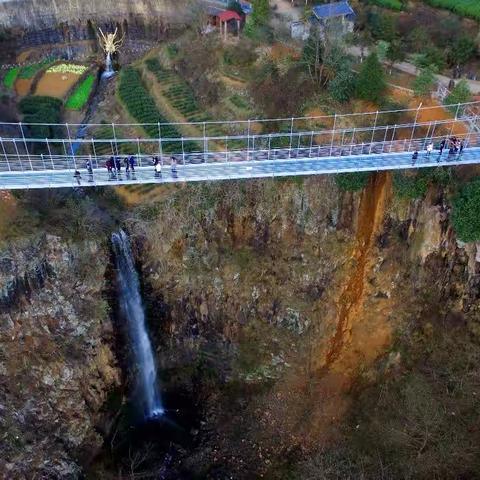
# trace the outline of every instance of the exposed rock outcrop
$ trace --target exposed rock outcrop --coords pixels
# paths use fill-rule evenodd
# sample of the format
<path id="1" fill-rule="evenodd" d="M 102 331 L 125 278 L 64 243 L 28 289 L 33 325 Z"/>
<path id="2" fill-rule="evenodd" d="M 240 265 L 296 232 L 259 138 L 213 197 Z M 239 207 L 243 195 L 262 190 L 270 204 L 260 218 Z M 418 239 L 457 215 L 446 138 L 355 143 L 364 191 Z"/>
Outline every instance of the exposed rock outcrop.
<path id="1" fill-rule="evenodd" d="M 44 236 L 40 239 L 19 241 L 11 248 L 0 252 L 0 401 L 0 477 L 5 478 L 76 478 L 81 474 L 80 463 L 90 457 L 102 444 L 102 439 L 94 429 L 100 417 L 99 412 L 110 390 L 119 384 L 119 373 L 111 348 L 111 328 L 106 301 L 102 297 L 105 267 L 108 263 L 107 253 L 95 242 L 68 244 L 53 236 Z"/>

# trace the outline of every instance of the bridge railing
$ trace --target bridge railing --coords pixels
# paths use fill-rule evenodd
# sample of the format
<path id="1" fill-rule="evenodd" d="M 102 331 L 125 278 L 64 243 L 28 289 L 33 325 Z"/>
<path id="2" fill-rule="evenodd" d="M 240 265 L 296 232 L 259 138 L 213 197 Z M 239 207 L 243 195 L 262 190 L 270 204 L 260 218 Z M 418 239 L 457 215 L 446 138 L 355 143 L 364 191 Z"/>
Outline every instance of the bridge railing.
<path id="1" fill-rule="evenodd" d="M 313 143 L 312 138 L 312 132 L 293 133 L 289 138 L 292 145 L 275 147 L 271 141 L 272 136 L 259 135 L 253 137 L 248 148 L 192 152 L 183 151 L 162 155 L 140 152 L 134 155 L 136 166 L 141 168 L 151 166 L 153 162 L 153 157 L 157 156 L 163 165 L 169 165 L 174 161 L 178 164 L 190 164 L 281 160 L 290 159 L 303 159 L 324 158 L 331 161 L 336 157 L 353 156 L 362 156 L 419 151 L 424 151 L 427 144 L 432 143 L 437 147 L 442 140 L 450 137 L 446 135 L 436 135 L 414 138 L 391 139 L 388 135 L 383 134 L 383 139 L 369 142 L 349 142 L 345 135 L 340 136 L 342 142 Z M 104 154 L 70 154 L 67 147 L 63 154 L 53 153 L 52 149 L 47 153 L 33 154 L 25 151 L 21 152 L 17 149 L 15 153 L 0 152 L 0 172 L 30 172 L 64 170 L 84 170 L 88 161 L 93 169 L 105 168 L 105 162 L 113 156 L 111 152 Z M 480 134 L 472 131 L 465 131 L 455 135 L 458 140 L 463 140 L 465 148 L 480 146 Z M 121 155 L 122 167 L 124 167 L 123 161 L 126 155 Z M 257 137 L 261 138 L 264 142 L 259 142 Z M 391 132 L 389 127 L 385 132 Z"/>

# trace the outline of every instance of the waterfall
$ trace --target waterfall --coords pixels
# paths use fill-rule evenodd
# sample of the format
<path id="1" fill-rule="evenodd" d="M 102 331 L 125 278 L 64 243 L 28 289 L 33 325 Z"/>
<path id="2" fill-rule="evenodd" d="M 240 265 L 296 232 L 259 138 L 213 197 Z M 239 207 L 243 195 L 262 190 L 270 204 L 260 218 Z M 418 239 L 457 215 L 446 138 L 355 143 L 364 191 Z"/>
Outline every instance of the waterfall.
<path id="1" fill-rule="evenodd" d="M 107 52 L 106 55 L 106 66 L 105 70 L 102 75 L 102 78 L 108 78 L 114 75 L 115 73 L 114 69 L 113 71 L 111 56 L 110 52 Z"/>
<path id="2" fill-rule="evenodd" d="M 117 272 L 117 285 L 121 312 L 127 324 L 136 368 L 137 391 L 135 397 L 140 403 L 145 419 L 162 416 L 164 412 L 157 380 L 157 373 L 151 345 L 145 323 L 145 315 L 140 290 L 139 278 L 133 262 L 129 238 L 124 231 L 120 231 L 112 234 L 112 242 L 115 255 L 115 260 Z"/>

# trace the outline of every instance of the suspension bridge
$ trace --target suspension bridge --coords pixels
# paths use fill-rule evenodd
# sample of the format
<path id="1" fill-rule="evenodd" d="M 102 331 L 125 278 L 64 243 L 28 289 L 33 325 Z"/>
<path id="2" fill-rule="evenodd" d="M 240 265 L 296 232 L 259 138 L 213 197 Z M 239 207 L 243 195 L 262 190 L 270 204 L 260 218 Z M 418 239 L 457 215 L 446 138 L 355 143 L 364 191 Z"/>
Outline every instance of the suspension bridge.
<path id="1" fill-rule="evenodd" d="M 179 123 L 133 124 L 46 124 L 0 123 L 0 189 L 25 189 L 202 181 L 323 174 L 475 164 L 480 163 L 480 129 L 478 123 L 480 101 L 455 105 L 334 115 L 289 118 Z M 442 156 L 437 150 L 427 155 L 426 146 L 432 142 L 437 147 L 443 139 L 447 142 Z M 109 159 L 120 160 L 121 170 L 108 171 L 105 164 Z M 464 143 L 462 153 L 449 148 L 451 138 Z M 126 171 L 124 160 L 133 156 L 135 167 Z M 161 166 L 161 172 L 154 171 L 153 165 L 155 158 Z M 411 159 L 416 150 L 419 157 Z M 428 120 L 432 115 L 436 120 Z"/>

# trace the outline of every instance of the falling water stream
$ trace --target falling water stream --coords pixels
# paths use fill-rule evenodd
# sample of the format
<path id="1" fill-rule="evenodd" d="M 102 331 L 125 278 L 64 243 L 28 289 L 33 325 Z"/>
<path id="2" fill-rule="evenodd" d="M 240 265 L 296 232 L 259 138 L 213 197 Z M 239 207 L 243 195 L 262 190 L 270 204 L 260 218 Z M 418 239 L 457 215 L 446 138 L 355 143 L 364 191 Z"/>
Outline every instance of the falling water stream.
<path id="1" fill-rule="evenodd" d="M 138 275 L 133 260 L 129 239 L 125 231 L 121 230 L 112 234 L 112 241 L 115 257 L 119 306 L 128 328 L 129 337 L 132 345 L 133 357 L 135 363 L 136 385 L 135 399 L 141 409 L 146 420 L 163 416 L 164 410 L 157 381 L 157 373 L 150 340 L 146 329 L 144 308 L 140 292 L 140 285 Z"/>

